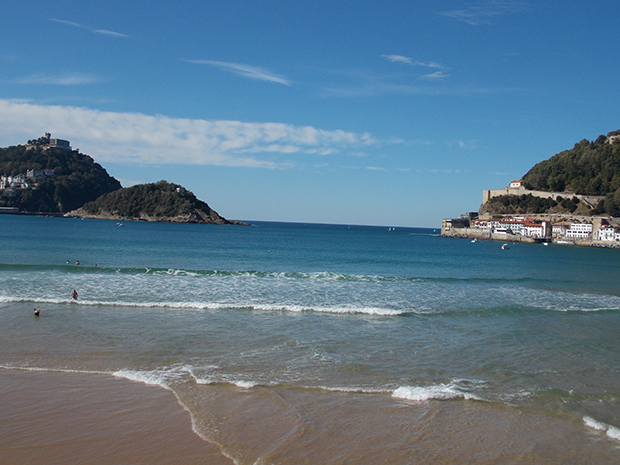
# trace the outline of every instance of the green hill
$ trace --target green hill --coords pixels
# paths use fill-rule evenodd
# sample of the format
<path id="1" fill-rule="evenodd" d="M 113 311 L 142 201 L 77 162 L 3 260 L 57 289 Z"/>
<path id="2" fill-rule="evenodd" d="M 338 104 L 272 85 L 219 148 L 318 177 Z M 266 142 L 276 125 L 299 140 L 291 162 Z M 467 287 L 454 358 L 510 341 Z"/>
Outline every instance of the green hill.
<path id="1" fill-rule="evenodd" d="M 620 136 L 620 130 L 599 136 L 595 141 L 583 140 L 575 144 L 573 148 L 559 153 L 550 158 L 535 165 L 523 177 L 523 185 L 528 189 L 541 191 L 567 193 L 557 202 L 550 199 L 540 199 L 530 195 L 514 196 L 501 196 L 490 199 L 483 207 L 485 212 L 509 214 L 536 213 L 577 213 L 585 215 L 603 215 L 620 216 Z M 604 200 L 592 208 L 580 201 L 575 195 L 603 196 Z"/>
<path id="2" fill-rule="evenodd" d="M 21 175 L 25 182 L 18 187 L 0 191 L 0 207 L 16 207 L 25 212 L 64 212 L 78 208 L 103 194 L 122 188 L 120 182 L 108 174 L 106 170 L 89 156 L 76 151 L 59 148 L 48 148 L 37 141 L 33 144 L 0 148 L 0 175 L 15 177 Z M 35 178 L 26 178 L 28 172 L 47 172 Z"/>
<path id="3" fill-rule="evenodd" d="M 209 207 L 208 204 L 196 198 L 194 194 L 186 190 L 182 186 L 162 181 L 156 183 L 142 184 L 117 190 L 103 195 L 94 201 L 86 204 L 80 209 L 70 212 L 68 216 L 88 218 L 110 219 L 128 221 L 147 221 L 189 223 L 222 224 L 245 224 L 239 222 L 225 219 Z"/>
<path id="4" fill-rule="evenodd" d="M 620 192 L 620 139 L 615 139 L 612 144 L 608 138 L 619 135 L 620 131 L 615 131 L 605 136 L 601 135 L 595 141 L 591 142 L 585 139 L 576 144 L 573 149 L 561 152 L 547 160 L 539 163 L 529 170 L 523 178 L 525 187 L 530 189 L 557 192 L 568 191 L 576 194 L 604 196 Z"/>

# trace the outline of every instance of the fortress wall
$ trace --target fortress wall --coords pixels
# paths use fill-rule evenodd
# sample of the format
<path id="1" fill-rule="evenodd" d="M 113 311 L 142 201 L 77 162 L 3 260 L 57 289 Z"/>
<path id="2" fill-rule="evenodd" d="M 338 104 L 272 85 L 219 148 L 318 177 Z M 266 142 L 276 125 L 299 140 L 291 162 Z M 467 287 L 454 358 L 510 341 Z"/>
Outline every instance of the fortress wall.
<path id="1" fill-rule="evenodd" d="M 576 197 L 586 202 L 594 207 L 599 204 L 597 203 L 605 198 L 602 196 L 580 195 L 567 192 L 551 192 L 532 190 L 528 190 L 523 187 L 513 188 L 507 187 L 502 189 L 488 190 L 483 190 L 483 205 L 492 198 L 504 195 L 526 195 L 530 194 L 536 197 L 545 198 L 551 198 L 557 201 L 557 197 L 568 198 Z"/>

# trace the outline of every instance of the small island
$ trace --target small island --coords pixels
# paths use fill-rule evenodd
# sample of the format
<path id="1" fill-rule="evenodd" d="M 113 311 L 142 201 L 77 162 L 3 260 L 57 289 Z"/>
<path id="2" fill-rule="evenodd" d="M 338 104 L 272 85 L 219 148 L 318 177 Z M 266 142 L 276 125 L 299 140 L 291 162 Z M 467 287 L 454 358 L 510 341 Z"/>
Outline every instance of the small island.
<path id="1" fill-rule="evenodd" d="M 135 221 L 185 223 L 216 224 L 247 224 L 238 221 L 228 220 L 222 217 L 206 203 L 196 198 L 194 194 L 181 186 L 163 180 L 155 183 L 141 184 L 127 188 L 122 188 L 101 196 L 94 201 L 86 203 L 83 207 L 66 213 L 66 217 L 74 217 L 96 219 L 105 219 L 119 221 Z"/>
<path id="2" fill-rule="evenodd" d="M 247 224 L 237 221 L 227 220 L 182 186 L 164 181 L 125 188 L 91 157 L 73 149 L 69 140 L 53 138 L 49 132 L 42 137 L 31 140 L 25 145 L 0 148 L 0 213 L 17 214 L 43 214 L 47 216 L 56 216 L 133 221 L 214 224 Z"/>

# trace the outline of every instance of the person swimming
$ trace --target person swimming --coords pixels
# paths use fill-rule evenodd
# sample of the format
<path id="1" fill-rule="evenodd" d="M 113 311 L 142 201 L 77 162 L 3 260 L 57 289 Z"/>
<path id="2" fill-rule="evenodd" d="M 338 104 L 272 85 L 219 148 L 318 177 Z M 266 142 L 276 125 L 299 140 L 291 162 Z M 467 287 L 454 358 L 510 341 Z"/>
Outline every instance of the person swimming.
<path id="1" fill-rule="evenodd" d="M 35 317 L 39 317 L 40 315 L 40 309 L 35 308 L 33 312 L 33 314 Z"/>
<path id="2" fill-rule="evenodd" d="M 78 294 L 76 290 L 74 289 L 71 293 L 70 295 L 72 299 L 77 300 L 78 298 Z"/>

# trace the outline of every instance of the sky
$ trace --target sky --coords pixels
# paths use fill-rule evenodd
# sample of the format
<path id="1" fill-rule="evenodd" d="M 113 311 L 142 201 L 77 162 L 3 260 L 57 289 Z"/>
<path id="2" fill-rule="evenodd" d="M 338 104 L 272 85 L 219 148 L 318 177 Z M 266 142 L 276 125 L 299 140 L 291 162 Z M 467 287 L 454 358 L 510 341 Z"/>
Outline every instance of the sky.
<path id="1" fill-rule="evenodd" d="M 620 129 L 620 27 L 620 1 L 567 1 L 333 0 L 121 1 L 5 0 L 0 5 L 0 147 L 23 144 L 48 132 L 90 156 L 126 187 L 163 180 L 183 185 L 225 218 L 250 221 L 280 221 L 440 228 L 441 220 L 480 208 L 483 189 L 498 189 L 521 177 L 534 165 L 585 140 Z"/>

